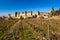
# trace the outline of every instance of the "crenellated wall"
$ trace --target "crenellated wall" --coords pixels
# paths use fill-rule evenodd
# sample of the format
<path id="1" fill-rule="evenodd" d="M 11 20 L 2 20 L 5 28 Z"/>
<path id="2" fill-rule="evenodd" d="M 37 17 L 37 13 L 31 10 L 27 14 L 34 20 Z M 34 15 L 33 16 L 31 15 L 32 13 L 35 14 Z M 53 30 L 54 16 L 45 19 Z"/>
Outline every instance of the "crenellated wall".
<path id="1" fill-rule="evenodd" d="M 38 12 L 40 11 L 36 12 L 28 11 L 29 12 L 26 11 L 24 12 L 14 12 L 16 13 L 12 15 L 11 13 L 11 17 L 14 18 L 20 18 L 22 16 L 24 18 L 31 17 L 37 15 L 37 19 L 38 18 L 42 16 L 48 16 L 48 12 Z"/>

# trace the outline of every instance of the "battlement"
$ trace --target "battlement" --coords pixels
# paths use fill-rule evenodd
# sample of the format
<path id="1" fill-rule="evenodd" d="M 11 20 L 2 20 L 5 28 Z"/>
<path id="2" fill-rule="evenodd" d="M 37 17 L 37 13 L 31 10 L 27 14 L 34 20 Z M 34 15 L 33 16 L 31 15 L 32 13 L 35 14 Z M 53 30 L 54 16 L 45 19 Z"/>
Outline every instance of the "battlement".
<path id="1" fill-rule="evenodd" d="M 48 16 L 48 12 L 38 12 L 40 11 L 36 12 L 28 11 L 29 12 L 26 11 L 24 12 L 16 12 L 13 14 L 11 14 L 11 17 L 14 18 L 20 18 L 22 16 L 24 18 L 32 17 L 36 15 L 37 17 L 35 18 L 38 18 L 42 16 Z"/>

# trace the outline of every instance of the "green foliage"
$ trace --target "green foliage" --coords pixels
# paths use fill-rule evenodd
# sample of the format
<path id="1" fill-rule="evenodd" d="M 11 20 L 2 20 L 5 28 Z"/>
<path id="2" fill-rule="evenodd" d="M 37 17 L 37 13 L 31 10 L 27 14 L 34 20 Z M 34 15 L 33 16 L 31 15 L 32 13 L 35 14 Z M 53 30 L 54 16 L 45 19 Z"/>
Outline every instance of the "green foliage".
<path id="1" fill-rule="evenodd" d="M 24 19 L 22 16 L 20 18 L 21 20 Z"/>
<path id="2" fill-rule="evenodd" d="M 55 11 L 53 7 L 50 14 L 53 16 L 60 15 L 60 9 L 56 10 Z"/>
<path id="3" fill-rule="evenodd" d="M 3 38 L 6 38 L 4 37 L 8 35 L 6 35 L 7 33 L 8 31 L 13 24 L 17 22 L 17 20 L 6 20 L 0 19 L 0 40 L 6 40 Z M 7 38 L 7 40 L 8 40 L 8 39 Z"/>
<path id="4" fill-rule="evenodd" d="M 28 27 L 30 26 L 26 25 L 28 24 L 22 23 L 22 29 L 20 31 L 20 35 L 21 39 L 19 40 L 29 40 L 27 39 L 31 40 L 35 40 L 35 38 L 33 32 L 32 33 L 31 28 Z"/>
<path id="5" fill-rule="evenodd" d="M 49 25 L 49 31 L 51 32 L 49 32 L 51 36 L 52 31 L 53 33 L 56 32 L 60 32 L 60 26 L 59 28 L 60 24 L 60 22 L 59 24 L 60 20 L 58 21 L 59 20 L 48 20 L 50 21 L 46 20 L 42 20 L 38 19 L 39 20 L 34 19 L 30 20 L 32 19 L 28 20 L 25 21 L 27 22 L 22 21 L 22 24 L 19 25 L 19 28 L 14 29 L 13 32 L 14 33 L 8 33 L 7 35 L 7 32 L 12 25 L 18 21 L 13 20 L 12 22 L 12 20 L 8 21 L 3 20 L 5 21 L 0 20 L 0 40 L 14 40 L 15 39 L 18 40 L 19 37 L 19 40 L 36 40 L 37 36 L 41 36 L 41 35 L 45 37 L 49 36 L 48 35 L 48 25 Z M 14 34 L 14 38 L 13 37 Z M 18 26 L 17 25 L 17 27 L 18 27 Z M 17 29 L 19 30 L 16 30 Z M 18 31 L 18 32 L 17 33 L 17 31 Z M 37 34 L 36 35 L 36 33 L 37 33 Z M 49 23 L 49 24 L 48 24 L 48 23 Z"/>
<path id="6" fill-rule="evenodd" d="M 33 18 L 37 18 L 37 15 L 36 14 L 31 17 Z"/>
<path id="7" fill-rule="evenodd" d="M 60 9 L 55 11 L 55 15 L 60 15 Z"/>
<path id="8" fill-rule="evenodd" d="M 55 13 L 54 8 L 52 8 L 51 11 L 51 15 L 54 15 Z"/>

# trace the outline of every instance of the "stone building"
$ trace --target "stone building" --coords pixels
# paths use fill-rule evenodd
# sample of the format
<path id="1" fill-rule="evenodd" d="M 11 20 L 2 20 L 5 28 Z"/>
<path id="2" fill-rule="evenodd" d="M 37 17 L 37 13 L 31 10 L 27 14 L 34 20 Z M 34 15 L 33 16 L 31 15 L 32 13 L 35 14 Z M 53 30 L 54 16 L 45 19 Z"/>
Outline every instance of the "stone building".
<path id="1" fill-rule="evenodd" d="M 24 18 L 32 17 L 36 15 L 37 17 L 35 18 L 38 18 L 42 16 L 44 17 L 47 16 L 48 18 L 48 12 L 39 12 L 38 10 L 38 12 L 26 11 L 24 12 L 14 12 L 16 13 L 9 15 L 13 18 L 18 18 L 18 19 L 22 16 Z M 8 15 L 8 17 L 9 17 L 9 16 Z"/>

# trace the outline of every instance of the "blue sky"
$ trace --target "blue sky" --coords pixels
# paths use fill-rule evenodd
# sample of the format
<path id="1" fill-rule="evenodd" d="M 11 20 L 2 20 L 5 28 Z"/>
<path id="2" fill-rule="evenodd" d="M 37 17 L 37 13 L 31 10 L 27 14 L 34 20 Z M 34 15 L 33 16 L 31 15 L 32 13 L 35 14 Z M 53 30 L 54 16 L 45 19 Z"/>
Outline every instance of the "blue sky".
<path id="1" fill-rule="evenodd" d="M 13 14 L 16 10 L 18 12 L 25 11 L 39 11 L 43 12 L 41 11 L 45 12 L 49 12 L 49 11 L 52 7 L 56 10 L 60 8 L 60 0 L 0 0 L 0 16 L 6 15 L 5 16 L 9 14 L 7 13 L 9 13 Z"/>

